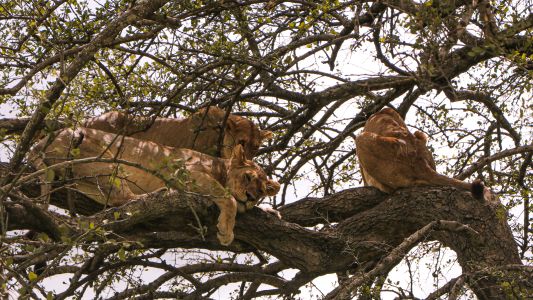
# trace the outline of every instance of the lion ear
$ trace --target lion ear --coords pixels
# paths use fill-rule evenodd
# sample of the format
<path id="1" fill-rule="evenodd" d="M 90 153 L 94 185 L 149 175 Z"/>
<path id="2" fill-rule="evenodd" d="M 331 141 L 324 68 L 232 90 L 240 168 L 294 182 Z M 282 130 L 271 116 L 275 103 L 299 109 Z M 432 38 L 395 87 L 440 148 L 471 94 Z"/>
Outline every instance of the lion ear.
<path id="1" fill-rule="evenodd" d="M 239 166 L 244 165 L 245 159 L 246 161 L 245 154 L 244 150 L 242 146 L 243 145 L 238 144 L 234 146 L 231 159 L 231 164 L 235 166 Z"/>
<path id="2" fill-rule="evenodd" d="M 267 184 L 266 185 L 266 192 L 268 196 L 274 196 L 279 192 L 280 188 L 280 184 L 276 181 L 272 180 L 268 180 Z"/>
<path id="3" fill-rule="evenodd" d="M 265 130 L 261 130 L 260 132 L 260 136 L 262 141 L 267 140 L 269 140 L 273 138 L 273 132 L 271 131 Z"/>
<path id="4" fill-rule="evenodd" d="M 226 126 L 226 130 L 228 130 L 234 132 L 236 131 L 238 127 L 237 124 L 236 120 L 230 115 L 231 116 L 227 119 Z"/>
<path id="5" fill-rule="evenodd" d="M 428 136 L 424 133 L 420 131 L 416 131 L 414 134 L 416 138 L 420 140 L 425 144 L 426 144 L 428 140 Z"/>
<path id="6" fill-rule="evenodd" d="M 207 108 L 204 109 L 209 109 L 207 114 L 210 119 L 215 122 L 222 122 L 222 121 L 224 118 L 226 113 L 225 110 L 222 109 L 216 106 L 211 106 Z"/>

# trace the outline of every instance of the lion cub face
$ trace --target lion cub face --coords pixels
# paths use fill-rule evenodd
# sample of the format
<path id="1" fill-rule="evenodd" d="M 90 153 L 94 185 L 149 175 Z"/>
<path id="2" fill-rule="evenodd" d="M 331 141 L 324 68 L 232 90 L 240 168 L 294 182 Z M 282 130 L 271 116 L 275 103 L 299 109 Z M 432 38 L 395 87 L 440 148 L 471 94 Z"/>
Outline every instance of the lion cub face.
<path id="1" fill-rule="evenodd" d="M 240 144 L 234 148 L 231 160 L 230 168 L 228 172 L 228 187 L 237 201 L 239 213 L 252 208 L 259 200 L 266 196 L 273 196 L 277 194 L 280 188 L 279 183 L 273 180 L 267 178 L 266 174 L 261 167 L 260 167 L 252 161 L 246 159 L 245 153 L 243 148 Z"/>

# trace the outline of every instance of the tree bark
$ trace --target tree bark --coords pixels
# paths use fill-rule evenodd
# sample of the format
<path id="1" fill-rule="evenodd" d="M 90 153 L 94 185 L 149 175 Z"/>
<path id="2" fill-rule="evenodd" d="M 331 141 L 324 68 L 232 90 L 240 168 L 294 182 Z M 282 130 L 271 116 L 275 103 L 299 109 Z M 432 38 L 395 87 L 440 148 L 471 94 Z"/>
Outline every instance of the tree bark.
<path id="1" fill-rule="evenodd" d="M 286 265 L 300 270 L 310 278 L 325 274 L 343 271 L 368 272 L 405 239 L 429 223 L 436 221 L 454 221 L 468 226 L 478 234 L 460 231 L 433 231 L 427 237 L 426 241 L 437 240 L 455 251 L 467 282 L 480 299 L 504 299 L 519 295 L 531 294 L 533 290 L 524 274 L 513 270 L 525 268 L 519 258 L 517 248 L 506 220 L 506 210 L 497 200 L 487 202 L 476 200 L 468 193 L 449 187 L 419 187 L 404 189 L 390 195 L 384 194 L 372 187 L 349 189 L 324 198 L 306 198 L 287 205 L 281 208 L 282 220 L 257 208 L 238 216 L 235 231 L 235 241 L 228 247 L 221 246 L 216 239 L 216 221 L 218 214 L 216 207 L 208 200 L 197 195 L 180 192 L 170 192 L 166 194 L 149 195 L 142 201 L 131 202 L 121 207 L 105 210 L 93 215 L 79 217 L 85 221 L 100 224 L 104 228 L 141 243 L 146 248 L 171 247 L 194 248 L 248 252 L 258 249 L 274 256 Z M 10 222 L 10 229 L 43 229 L 42 224 L 19 204 L 7 202 L 7 211 Z M 91 213 L 99 209 L 98 205 L 80 194 L 77 198 L 77 210 L 81 213 Z M 65 208 L 66 203 L 64 195 L 57 194 L 52 197 L 52 203 Z M 207 232 L 204 239 L 196 228 L 207 226 Z M 320 230 L 313 230 L 302 226 L 326 225 Z M 56 219 L 69 217 L 52 215 Z M 116 211 L 121 217 L 116 220 Z M 28 185 L 25 192 L 31 192 Z M 198 221 L 192 211 L 198 216 Z"/>

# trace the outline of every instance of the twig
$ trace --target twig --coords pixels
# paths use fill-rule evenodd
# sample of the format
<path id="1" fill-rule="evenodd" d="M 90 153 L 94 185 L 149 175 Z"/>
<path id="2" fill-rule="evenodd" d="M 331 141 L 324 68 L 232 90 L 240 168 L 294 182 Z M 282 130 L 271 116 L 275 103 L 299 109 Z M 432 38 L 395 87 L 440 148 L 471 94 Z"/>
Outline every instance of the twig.
<path id="1" fill-rule="evenodd" d="M 465 231 L 476 236 L 478 233 L 468 226 L 455 221 L 442 221 L 433 221 L 406 238 L 401 244 L 394 249 L 384 258 L 369 272 L 356 275 L 349 279 L 345 285 L 337 287 L 327 295 L 324 299 L 350 299 L 353 291 L 362 284 L 366 282 L 371 278 L 381 275 L 386 275 L 382 272 L 386 270 L 391 266 L 395 265 L 401 261 L 406 253 L 416 244 L 428 236 L 432 231 L 443 230 L 456 232 L 461 231 Z"/>

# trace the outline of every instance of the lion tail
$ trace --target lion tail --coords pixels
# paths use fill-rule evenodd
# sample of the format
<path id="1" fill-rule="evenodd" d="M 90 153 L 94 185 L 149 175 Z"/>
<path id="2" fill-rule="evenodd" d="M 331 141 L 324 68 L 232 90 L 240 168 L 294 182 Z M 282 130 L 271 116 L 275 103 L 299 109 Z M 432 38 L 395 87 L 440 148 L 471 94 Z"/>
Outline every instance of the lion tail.
<path id="1" fill-rule="evenodd" d="M 470 191 L 472 195 L 475 199 L 484 199 L 485 186 L 484 186 L 483 182 L 479 179 L 474 180 L 471 184 L 463 181 L 452 178 L 436 173 L 434 178 L 430 181 L 428 181 L 429 184 L 446 185 L 454 186 L 454 187 Z"/>
<path id="2" fill-rule="evenodd" d="M 470 191 L 474 198 L 479 199 L 483 199 L 484 197 L 484 193 L 485 187 L 483 183 L 480 179 L 477 179 L 472 182 Z"/>

